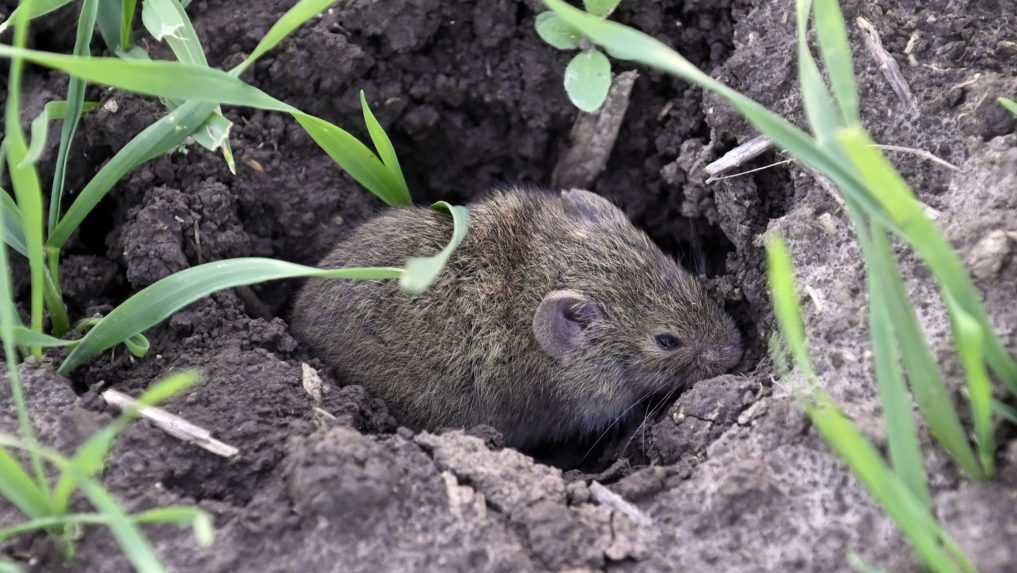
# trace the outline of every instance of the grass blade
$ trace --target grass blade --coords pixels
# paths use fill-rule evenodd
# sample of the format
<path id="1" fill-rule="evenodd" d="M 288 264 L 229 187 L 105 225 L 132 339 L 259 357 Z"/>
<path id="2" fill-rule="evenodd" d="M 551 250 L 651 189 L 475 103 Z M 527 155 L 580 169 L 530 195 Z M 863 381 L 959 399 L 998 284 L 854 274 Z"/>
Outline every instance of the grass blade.
<path id="1" fill-rule="evenodd" d="M 223 289 L 280 279 L 306 277 L 372 280 L 399 278 L 405 271 L 397 268 L 364 268 L 318 269 L 276 260 L 260 258 L 240 258 L 202 264 L 171 275 L 145 288 L 122 303 L 91 328 L 60 366 L 59 372 L 66 375 L 78 366 L 107 349 L 157 324 L 180 309 L 209 294 Z"/>
<path id="2" fill-rule="evenodd" d="M 1013 393 L 1017 393 L 1017 365 L 994 332 L 982 305 L 978 292 L 974 287 L 963 263 L 934 223 L 925 213 L 908 185 L 862 129 L 856 127 L 843 129 L 837 138 L 855 165 L 867 186 L 894 221 L 901 234 L 922 258 L 933 272 L 944 298 L 949 297 L 963 310 L 979 323 L 986 334 L 983 341 L 983 351 L 990 366 Z"/>
<path id="3" fill-rule="evenodd" d="M 412 203 L 411 196 L 396 153 L 393 144 L 371 110 L 366 98 L 365 92 L 361 89 L 360 97 L 364 118 L 371 138 L 378 155 L 384 164 L 396 179 L 403 194 L 402 203 L 408 205 Z"/>
<path id="4" fill-rule="evenodd" d="M 326 152 L 341 167 L 363 186 L 390 205 L 404 205 L 404 199 L 396 179 L 374 153 L 349 133 L 328 122 L 305 113 L 220 70 L 175 62 L 133 59 L 125 60 L 114 58 L 84 58 L 9 47 L 0 45 L 0 56 L 21 57 L 36 64 L 61 70 L 95 82 L 148 95 L 244 106 L 289 113 Z M 62 244 L 66 237 L 61 237 L 57 244 Z"/>
<path id="5" fill-rule="evenodd" d="M 971 414 L 975 430 L 980 461 L 986 475 L 991 477 L 994 472 L 995 441 L 992 419 L 992 388 L 990 379 L 985 367 L 982 353 L 984 332 L 980 324 L 952 301 L 948 299 L 948 306 L 952 309 L 950 314 L 953 320 L 953 327 L 959 355 L 966 374 Z"/>
<path id="6" fill-rule="evenodd" d="M 30 127 L 31 139 L 26 156 L 23 161 L 22 165 L 31 165 L 36 164 L 44 151 L 48 137 L 49 122 L 55 120 L 64 120 L 67 116 L 68 105 L 66 101 L 51 101 L 46 103 L 44 108 L 33 120 Z M 83 103 L 82 111 L 90 111 L 98 105 L 94 102 Z"/>
<path id="7" fill-rule="evenodd" d="M 116 438 L 138 415 L 136 410 L 131 409 L 123 412 L 109 424 L 93 434 L 77 449 L 71 462 L 75 471 L 64 470 L 61 475 L 53 492 L 52 505 L 56 513 L 63 513 L 68 509 L 73 492 L 79 482 L 77 476 L 82 475 L 90 477 L 100 472 Z M 138 398 L 139 404 L 146 406 L 155 406 L 174 396 L 184 392 L 201 381 L 197 371 L 187 370 L 169 376 L 155 383 Z"/>
<path id="8" fill-rule="evenodd" d="M 798 294 L 794 284 L 793 266 L 786 244 L 778 235 L 772 235 L 767 239 L 766 246 L 768 275 L 773 307 L 786 343 L 795 361 L 809 381 L 815 378 L 814 370 L 809 357 L 798 298 Z"/>
<path id="9" fill-rule="evenodd" d="M 19 325 L 14 327 L 14 341 L 17 346 L 26 347 L 36 346 L 46 348 L 75 346 L 78 341 L 74 340 L 64 340 L 45 334 L 33 331 L 23 326 Z"/>
<path id="10" fill-rule="evenodd" d="M 876 499 L 905 535 L 916 551 L 919 557 L 931 571 L 949 573 L 960 571 L 974 573 L 975 569 L 948 535 L 902 481 L 887 467 L 879 454 L 853 423 L 840 412 L 826 396 L 821 396 L 817 402 L 807 408 L 809 416 L 829 446 L 848 464 L 872 497 Z"/>
<path id="11" fill-rule="evenodd" d="M 175 0 L 144 0 L 142 11 L 142 22 L 151 35 L 158 41 L 165 41 L 170 47 L 174 54 L 180 62 L 201 66 L 208 67 L 203 48 L 190 20 L 180 3 Z"/>
<path id="12" fill-rule="evenodd" d="M 4 189 L 0 188 L 0 217 L 2 217 L 2 237 L 4 242 L 13 249 L 23 256 L 27 257 L 27 249 L 23 230 L 21 226 L 21 214 L 13 198 Z"/>
<path id="13" fill-rule="evenodd" d="M 207 102 L 187 102 L 178 109 L 145 128 L 111 158 L 78 194 L 49 237 L 47 246 L 54 249 L 60 249 L 95 207 L 116 184 L 131 171 L 145 162 L 161 155 L 183 143 L 187 136 L 201 125 L 214 109 L 215 105 Z"/>
<path id="14" fill-rule="evenodd" d="M 469 214 L 467 208 L 460 206 L 454 206 L 442 201 L 434 204 L 434 208 L 447 211 L 453 217 L 453 229 L 451 241 L 436 255 L 429 257 L 415 257 L 408 260 L 405 265 L 405 271 L 400 280 L 401 287 L 406 291 L 416 294 L 426 291 L 434 282 L 452 254 L 466 236 L 469 224 Z"/>
<path id="15" fill-rule="evenodd" d="M 0 339 L 4 352 L 8 382 L 18 421 L 20 434 L 27 444 L 33 446 L 37 443 L 35 434 L 24 397 L 17 360 L 14 331 L 20 320 L 15 311 L 6 246 L 0 244 Z M 41 457 L 34 453 L 30 453 L 33 469 L 37 482 L 33 484 L 17 462 L 6 450 L 0 448 L 0 472 L 5 478 L 0 486 L 0 492 L 20 509 L 33 517 L 48 512 L 48 487 Z M 9 84 L 15 89 L 9 90 L 5 115 L 7 120 L 5 129 L 8 133 L 15 131 L 20 135 L 17 109 L 18 91 L 21 69 L 21 60 L 15 60 L 9 71 Z M 31 1 L 20 4 L 16 24 L 15 42 L 20 45 L 24 44 L 27 33 L 27 25 L 32 5 Z M 18 165 L 20 158 L 10 159 L 9 150 L 9 141 L 6 136 L 1 146 L 9 165 Z M 0 236 L 7 238 L 6 221 L 11 212 L 5 208 L 4 216 L 0 218 Z M 18 173 L 35 173 L 31 165 L 17 170 Z M 16 170 L 12 167 L 10 179 L 14 180 Z M 13 128 L 10 121 L 12 115 L 15 123 Z M 23 152 L 24 144 L 23 138 L 20 142 Z M 3 197 L 9 200 L 9 196 L 3 192 Z"/>
<path id="16" fill-rule="evenodd" d="M 0 24 L 0 35 L 24 13 L 28 14 L 27 19 L 30 20 L 50 13 L 72 2 L 74 0 L 35 0 L 32 2 L 21 2 L 2 24 Z"/>
<path id="17" fill-rule="evenodd" d="M 115 54 L 121 52 L 121 47 L 124 42 L 121 38 L 122 22 L 122 0 L 99 0 L 97 19 L 97 25 L 109 52 Z"/>
<path id="18" fill-rule="evenodd" d="M 62 208 L 62 199 L 66 178 L 66 169 L 72 142 L 79 124 L 81 113 L 86 112 L 84 101 L 86 85 L 85 81 L 71 76 L 68 83 L 67 97 L 68 109 L 61 130 L 61 136 L 52 179 L 47 231 L 51 234 L 59 219 Z M 82 5 L 77 25 L 75 45 L 73 49 L 74 55 L 85 56 L 90 55 L 90 44 L 93 37 L 98 11 L 98 0 L 85 0 Z M 35 140 L 33 135 L 33 145 Z"/>
<path id="19" fill-rule="evenodd" d="M 36 518 L 44 516 L 50 513 L 50 504 L 46 493 L 42 491 L 20 464 L 9 452 L 6 448 L 0 447 L 0 477 L 0 496 L 8 501 L 27 516 Z"/>
<path id="20" fill-rule="evenodd" d="M 859 101 L 853 63 L 853 57 L 849 42 L 846 25 L 838 0 L 815 0 L 815 23 L 817 39 L 825 68 L 828 73 L 834 94 L 841 110 L 843 125 L 856 125 L 860 124 L 859 113 Z"/>
<path id="21" fill-rule="evenodd" d="M 335 3 L 337 0 L 301 0 L 276 21 L 251 53 L 238 65 L 229 71 L 230 75 L 238 77 L 256 61 L 266 53 L 274 48 L 278 43 L 308 20 Z"/>
<path id="22" fill-rule="evenodd" d="M 798 52 L 798 64 L 802 97 L 809 123 L 820 145 L 828 144 L 833 138 L 836 131 L 841 125 L 834 102 L 829 93 L 814 59 L 809 49 L 807 36 L 809 19 L 812 9 L 812 0 L 796 0 Z"/>
<path id="23" fill-rule="evenodd" d="M 900 347 L 894 331 L 894 323 L 889 305 L 892 299 L 886 294 L 889 290 L 881 282 L 894 279 L 897 274 L 888 266 L 894 264 L 885 229 L 875 223 L 871 227 L 870 256 L 866 257 L 869 268 L 867 275 L 870 304 L 870 326 L 874 361 L 888 445 L 893 468 L 906 486 L 927 509 L 932 506 L 913 414 L 912 400 L 907 390 L 900 364 Z"/>
<path id="24" fill-rule="evenodd" d="M 136 11 L 137 0 L 123 0 L 122 4 L 121 23 L 120 35 L 121 41 L 121 49 L 127 52 L 131 47 L 131 36 L 133 29 L 133 24 Z"/>
<path id="25" fill-rule="evenodd" d="M 815 140 L 783 118 L 773 113 L 758 103 L 704 73 L 663 43 L 643 33 L 618 23 L 597 18 L 575 8 L 561 0 L 544 0 L 545 4 L 561 17 L 566 23 L 576 28 L 593 41 L 603 46 L 615 59 L 636 61 L 692 82 L 723 97 L 757 129 L 805 164 L 828 175 L 844 192 L 865 208 L 866 213 L 896 232 L 898 226 L 883 210 L 856 176 L 850 164 L 819 146 Z"/>
<path id="26" fill-rule="evenodd" d="M 42 333 L 44 303 L 43 290 L 45 267 L 45 256 L 43 248 L 43 214 L 41 190 L 38 175 L 33 165 L 24 162 L 28 152 L 26 142 L 20 126 L 20 91 L 24 60 L 15 57 L 11 64 L 8 80 L 8 93 L 5 111 L 5 131 L 4 148 L 10 178 L 22 219 L 22 226 L 31 274 L 31 291 L 30 308 L 32 329 Z M 20 20 L 15 23 L 15 46 L 22 47 L 27 39 L 28 10 L 19 14 Z M 33 347 L 33 353 L 39 355 L 41 350 Z"/>
<path id="27" fill-rule="evenodd" d="M 998 97 L 997 102 L 1014 115 L 1017 116 L 1017 102 L 1012 99 L 1004 97 Z"/>
<path id="28" fill-rule="evenodd" d="M 29 451 L 44 458 L 62 470 L 71 472 L 80 483 L 82 491 L 96 510 L 105 516 L 114 537 L 137 571 L 147 573 L 162 573 L 164 570 L 150 545 L 130 518 L 111 495 L 95 480 L 80 473 L 74 465 L 57 452 L 35 445 L 28 444 L 9 435 L 0 434 L 0 446 L 12 447 Z"/>

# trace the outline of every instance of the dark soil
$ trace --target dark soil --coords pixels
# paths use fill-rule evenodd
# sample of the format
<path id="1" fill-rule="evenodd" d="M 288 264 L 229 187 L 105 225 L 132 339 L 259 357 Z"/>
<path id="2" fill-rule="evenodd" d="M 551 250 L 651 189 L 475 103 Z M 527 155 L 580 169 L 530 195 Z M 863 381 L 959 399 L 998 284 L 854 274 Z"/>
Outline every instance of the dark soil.
<path id="1" fill-rule="evenodd" d="M 592 189 L 618 203 L 661 247 L 701 273 L 739 322 L 752 346 L 737 374 L 700 382 L 640 426 L 596 444 L 574 444 L 535 458 L 500 446 L 498 434 L 484 427 L 438 434 L 408 432 L 368 393 L 335 377 L 291 337 L 285 319 L 292 281 L 252 289 L 277 318 L 266 317 L 233 290 L 200 301 L 148 332 L 153 350 L 140 360 L 119 349 L 78 370 L 70 381 L 55 375 L 52 360 L 23 366 L 31 409 L 43 441 L 66 453 L 112 416 L 97 391 L 111 386 L 134 396 L 174 368 L 199 367 L 205 383 L 165 406 L 241 450 L 229 461 L 175 439 L 141 421 L 119 440 L 103 475 L 104 483 L 132 512 L 167 504 L 196 503 L 214 515 L 218 539 L 212 549 L 197 549 L 188 529 L 145 527 L 159 554 L 173 571 L 552 571 L 569 570 L 712 571 L 847 571 L 850 552 L 887 571 L 917 571 L 904 540 L 807 422 L 765 353 L 772 322 L 765 286 L 760 234 L 778 228 L 792 245 L 799 281 L 811 289 L 806 315 L 818 372 L 830 391 L 871 437 L 882 437 L 867 345 L 863 271 L 846 215 L 813 176 L 790 164 L 707 185 L 703 166 L 756 134 L 728 106 L 681 81 L 641 68 L 612 157 Z M 568 55 L 543 45 L 532 29 L 538 1 L 351 0 L 312 20 L 247 72 L 244 79 L 283 100 L 362 135 L 358 95 L 363 88 L 393 140 L 418 203 L 442 199 L 462 203 L 500 183 L 548 183 L 577 115 L 560 86 Z M 973 268 L 999 333 L 1017 351 L 1017 316 L 1011 287 L 1017 280 L 1017 122 L 993 103 L 996 95 L 1017 95 L 1017 12 L 1011 2 L 986 0 L 874 1 L 842 1 L 851 28 L 866 125 L 879 142 L 926 150 L 962 168 L 953 172 L 908 153 L 891 156 Z M 131 293 L 189 265 L 238 256 L 270 256 L 312 265 L 339 238 L 384 206 L 338 169 L 287 115 L 228 108 L 238 173 L 231 175 L 221 157 L 195 146 L 145 164 L 117 186 L 67 247 L 62 280 L 75 318 L 107 311 Z M 664 0 L 624 2 L 615 17 L 665 41 L 703 69 L 800 124 L 804 123 L 796 82 L 793 2 Z M 967 484 L 928 440 L 929 467 L 939 516 L 982 571 L 1010 571 L 1017 560 L 1017 519 L 1010 510 L 1017 496 L 1017 441 L 1001 446 L 1000 478 L 990 484 Z M 156 101 L 93 87 L 88 94 L 103 105 L 83 120 L 67 187 L 77 191 L 118 148 L 163 113 Z M 257 0 L 238 4 L 195 0 L 188 9 L 213 65 L 226 67 L 246 54 L 293 1 Z M 0 551 L 32 571 L 129 571 L 130 567 L 106 529 L 87 528 L 70 563 L 45 536 L 28 536 L 0 545 Z M 861 41 L 857 16 L 872 21 L 915 95 L 914 109 L 898 99 Z M 33 47 L 68 52 L 76 19 L 72 7 L 38 21 Z M 25 80 L 26 118 L 65 93 L 65 77 L 34 68 Z M 919 305 L 932 344 L 945 360 L 949 355 L 949 326 L 936 303 Z M 928 272 L 906 255 L 904 268 L 916 301 L 937 301 Z M 0 432 L 17 431 L 6 383 L 0 387 Z M 315 368 L 326 384 L 320 400 L 304 390 L 305 365 Z M 14 509 L 0 504 L 0 528 L 22 520 Z M 55 129 L 40 173 L 50 174 L 58 136 Z M 14 280 L 24 301 L 26 269 L 17 263 Z M 771 151 L 741 169 L 756 168 L 781 158 Z"/>

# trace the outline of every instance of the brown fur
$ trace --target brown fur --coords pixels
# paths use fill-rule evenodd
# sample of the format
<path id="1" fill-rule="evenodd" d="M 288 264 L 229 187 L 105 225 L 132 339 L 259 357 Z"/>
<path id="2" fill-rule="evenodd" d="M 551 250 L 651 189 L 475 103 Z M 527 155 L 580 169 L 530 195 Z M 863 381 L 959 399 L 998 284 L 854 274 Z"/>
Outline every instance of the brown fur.
<path id="1" fill-rule="evenodd" d="M 617 209 L 604 202 L 580 213 L 559 194 L 510 188 L 470 205 L 471 230 L 432 288 L 420 297 L 401 292 L 396 281 L 309 280 L 295 299 L 292 322 L 295 334 L 351 383 L 360 384 L 387 401 L 401 423 L 417 428 L 464 427 L 485 423 L 500 429 L 509 445 L 524 447 L 602 430 L 642 397 L 669 391 L 685 383 L 721 373 L 734 365 L 741 355 L 741 339 L 731 319 L 714 303 L 696 280 L 662 252 Z M 362 225 L 322 261 L 322 266 L 402 266 L 408 257 L 437 253 L 451 237 L 451 220 L 446 214 L 422 207 L 391 209 Z M 533 333 L 534 312 L 546 294 L 559 289 L 575 291 L 598 304 L 604 316 L 586 330 L 586 344 L 556 360 L 541 350 Z M 678 351 L 664 352 L 654 342 L 655 334 L 672 332 L 685 343 Z"/>

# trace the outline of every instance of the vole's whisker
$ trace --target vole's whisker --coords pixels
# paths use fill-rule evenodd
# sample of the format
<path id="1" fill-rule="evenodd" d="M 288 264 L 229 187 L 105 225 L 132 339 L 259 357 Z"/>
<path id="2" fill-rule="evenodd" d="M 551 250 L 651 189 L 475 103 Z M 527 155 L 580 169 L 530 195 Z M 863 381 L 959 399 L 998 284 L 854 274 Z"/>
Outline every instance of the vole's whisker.
<path id="1" fill-rule="evenodd" d="M 621 413 L 615 416 L 600 435 L 590 448 L 583 456 L 583 460 L 579 463 L 585 462 L 586 460 L 601 441 L 610 433 L 612 428 L 617 425 L 622 418 L 634 408 L 639 405 L 648 398 L 654 394 L 652 390 L 645 394 L 631 406 L 628 407 L 621 411 Z"/>
<path id="2" fill-rule="evenodd" d="M 653 406 L 650 409 L 644 416 L 643 420 L 630 436 L 622 450 L 623 452 L 628 449 L 636 435 L 642 432 L 643 440 L 642 441 L 644 452 L 646 448 L 645 439 L 645 430 L 648 422 L 655 414 L 658 410 L 666 405 L 678 390 L 679 391 L 683 386 L 676 386 L 666 394 L 663 399 Z"/>

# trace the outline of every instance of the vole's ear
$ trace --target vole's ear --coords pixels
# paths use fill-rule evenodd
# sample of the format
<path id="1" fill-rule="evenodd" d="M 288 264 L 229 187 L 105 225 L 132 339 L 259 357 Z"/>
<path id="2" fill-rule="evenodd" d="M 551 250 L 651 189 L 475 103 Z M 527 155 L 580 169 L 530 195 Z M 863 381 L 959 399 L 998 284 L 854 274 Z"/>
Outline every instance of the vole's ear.
<path id="1" fill-rule="evenodd" d="M 536 339 L 541 348 L 551 356 L 557 358 L 580 347 L 585 342 L 585 332 L 591 323 L 602 316 L 601 309 L 597 304 L 576 292 L 568 290 L 556 290 L 547 294 L 538 306 L 533 317 L 532 327 Z"/>
<path id="2" fill-rule="evenodd" d="M 605 198 L 588 191 L 579 189 L 570 189 L 561 192 L 564 208 L 567 214 L 595 223 L 621 222 L 627 223 L 628 219 L 623 211 Z"/>

